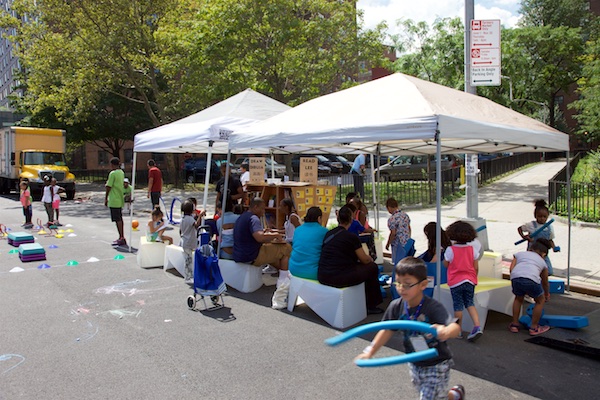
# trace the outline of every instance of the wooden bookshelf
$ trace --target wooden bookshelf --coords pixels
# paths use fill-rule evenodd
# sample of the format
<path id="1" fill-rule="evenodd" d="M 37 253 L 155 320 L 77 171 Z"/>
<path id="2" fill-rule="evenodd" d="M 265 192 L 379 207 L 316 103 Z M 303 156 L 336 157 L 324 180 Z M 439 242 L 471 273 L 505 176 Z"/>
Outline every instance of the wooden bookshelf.
<path id="1" fill-rule="evenodd" d="M 323 185 L 314 185 L 302 182 L 286 182 L 274 185 L 272 184 L 247 184 L 248 199 L 258 196 L 264 200 L 266 205 L 265 218 L 268 227 L 274 227 L 282 230 L 285 219 L 285 215 L 280 206 L 281 201 L 285 198 L 291 198 L 295 205 L 298 214 L 302 219 L 310 207 L 315 206 L 320 207 L 323 212 L 322 222 L 326 226 L 335 198 L 337 186 Z"/>

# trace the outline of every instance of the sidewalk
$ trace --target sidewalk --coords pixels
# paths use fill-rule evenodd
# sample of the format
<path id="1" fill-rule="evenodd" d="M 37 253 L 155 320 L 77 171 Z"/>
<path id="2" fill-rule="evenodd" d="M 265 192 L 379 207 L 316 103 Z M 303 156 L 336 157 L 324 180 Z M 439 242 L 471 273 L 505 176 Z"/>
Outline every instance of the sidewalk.
<path id="1" fill-rule="evenodd" d="M 534 199 L 542 198 L 547 199 L 548 194 L 547 181 L 566 165 L 564 161 L 559 160 L 537 164 L 510 175 L 485 187 L 479 189 L 479 217 L 486 220 L 489 246 L 491 250 L 502 254 L 505 260 L 511 260 L 514 253 L 525 250 L 525 245 L 514 246 L 514 242 L 520 239 L 516 229 L 524 223 L 533 219 Z M 570 265 L 572 290 L 590 294 L 600 295 L 600 261 L 595 258 L 591 250 L 596 248 L 600 242 L 600 230 L 598 226 L 573 222 L 571 229 L 571 260 Z M 554 243 L 562 248 L 560 253 L 550 253 L 555 276 L 566 279 L 567 275 L 568 229 L 568 219 L 551 215 L 556 220 L 553 224 L 556 237 Z M 405 209 L 411 218 L 412 236 L 416 242 L 417 254 L 426 250 L 426 239 L 422 230 L 426 223 L 436 220 L 436 208 Z M 442 206 L 442 226 L 445 227 L 454 221 L 466 217 L 466 201 L 464 197 L 459 200 Z M 384 209 L 380 211 L 379 228 L 383 238 L 387 238 L 389 233 L 387 226 L 388 212 Z M 380 203 L 384 204 L 386 199 L 382 199 Z"/>

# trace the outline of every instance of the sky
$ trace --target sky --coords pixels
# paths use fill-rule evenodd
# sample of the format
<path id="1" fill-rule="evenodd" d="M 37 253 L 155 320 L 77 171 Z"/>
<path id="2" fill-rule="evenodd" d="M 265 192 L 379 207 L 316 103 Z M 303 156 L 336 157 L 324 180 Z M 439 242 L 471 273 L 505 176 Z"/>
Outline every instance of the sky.
<path id="1" fill-rule="evenodd" d="M 364 28 L 372 28 L 385 19 L 388 24 L 388 30 L 390 34 L 398 33 L 399 29 L 395 26 L 398 19 L 411 19 L 416 22 L 425 21 L 430 25 L 436 18 L 457 17 L 464 19 L 464 10 L 465 0 L 358 0 L 357 7 L 364 11 Z M 474 19 L 500 19 L 503 26 L 510 28 L 517 24 L 519 17 L 520 0 L 474 0 Z"/>

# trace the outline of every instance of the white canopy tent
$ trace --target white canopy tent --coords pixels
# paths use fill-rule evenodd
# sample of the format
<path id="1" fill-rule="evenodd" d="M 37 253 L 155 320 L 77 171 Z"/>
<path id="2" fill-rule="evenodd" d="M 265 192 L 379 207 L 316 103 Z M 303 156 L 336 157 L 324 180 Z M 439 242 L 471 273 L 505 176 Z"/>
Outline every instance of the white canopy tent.
<path id="1" fill-rule="evenodd" d="M 228 140 L 231 132 L 248 127 L 262 120 L 269 118 L 289 109 L 290 107 L 278 101 L 247 88 L 246 90 L 203 110 L 197 113 L 168 124 L 137 134 L 134 139 L 133 186 L 135 186 L 136 152 L 193 153 L 207 153 L 207 166 L 203 207 L 206 209 L 207 195 L 212 153 L 226 154 L 228 150 Z"/>
<path id="2" fill-rule="evenodd" d="M 228 142 L 231 132 L 248 127 L 258 122 L 274 116 L 291 108 L 285 104 L 250 89 L 247 89 L 239 93 L 199 112 L 171 123 L 139 133 L 134 137 L 132 185 L 135 189 L 135 176 L 138 152 L 185 153 L 207 153 L 207 158 L 203 204 L 203 210 L 207 207 L 208 189 L 212 153 L 228 154 Z M 134 212 L 131 208 L 131 217 Z"/>
<path id="3" fill-rule="evenodd" d="M 269 147 L 275 152 L 316 154 L 323 153 L 366 153 L 386 155 L 415 154 L 437 154 L 437 243 L 440 243 L 441 204 L 441 153 L 520 152 L 569 151 L 569 136 L 540 122 L 484 98 L 399 73 L 314 99 L 253 126 L 235 131 L 230 138 L 230 151 L 251 151 Z M 438 283 L 440 279 L 440 265 L 438 259 Z"/>

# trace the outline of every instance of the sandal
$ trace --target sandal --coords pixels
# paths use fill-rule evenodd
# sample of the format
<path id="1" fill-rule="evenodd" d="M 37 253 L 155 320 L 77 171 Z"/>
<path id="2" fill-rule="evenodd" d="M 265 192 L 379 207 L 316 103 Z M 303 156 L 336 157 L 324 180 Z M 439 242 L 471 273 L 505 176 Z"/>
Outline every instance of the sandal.
<path id="1" fill-rule="evenodd" d="M 534 336 L 542 334 L 550 330 L 550 327 L 548 326 L 539 325 L 536 329 L 529 329 L 529 334 L 532 336 Z"/>
<path id="2" fill-rule="evenodd" d="M 510 332 L 514 333 L 518 333 L 519 331 L 520 326 L 517 324 L 510 323 L 509 328 Z"/>

